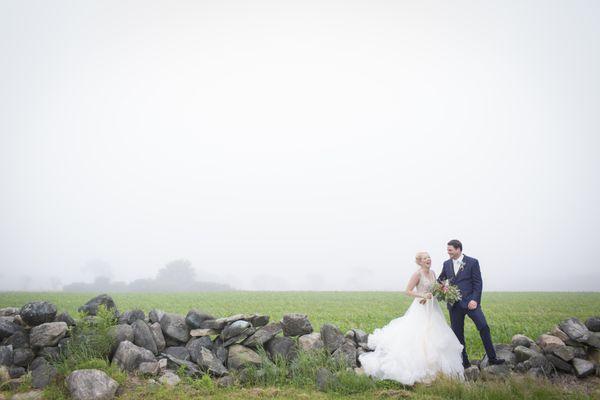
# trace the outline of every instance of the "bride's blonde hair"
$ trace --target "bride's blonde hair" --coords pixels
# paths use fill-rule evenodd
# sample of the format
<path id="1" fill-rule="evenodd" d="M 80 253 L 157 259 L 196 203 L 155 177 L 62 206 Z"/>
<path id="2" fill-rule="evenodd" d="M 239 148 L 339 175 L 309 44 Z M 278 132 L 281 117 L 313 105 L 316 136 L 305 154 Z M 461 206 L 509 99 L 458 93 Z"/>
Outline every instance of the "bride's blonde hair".
<path id="1" fill-rule="evenodd" d="M 419 262 L 421 260 L 426 256 L 430 256 L 429 255 L 428 253 L 424 251 L 419 251 L 421 252 L 417 252 L 415 257 L 415 261 L 417 265 L 420 265 Z"/>

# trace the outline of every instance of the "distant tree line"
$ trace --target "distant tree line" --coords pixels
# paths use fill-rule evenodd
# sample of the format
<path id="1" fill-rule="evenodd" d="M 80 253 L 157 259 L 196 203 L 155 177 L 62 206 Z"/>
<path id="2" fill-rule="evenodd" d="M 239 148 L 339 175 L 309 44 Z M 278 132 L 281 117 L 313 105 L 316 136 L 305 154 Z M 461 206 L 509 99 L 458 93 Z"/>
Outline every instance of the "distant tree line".
<path id="1" fill-rule="evenodd" d="M 196 272 L 192 267 L 190 261 L 183 259 L 172 261 L 158 271 L 156 278 L 142 279 L 137 279 L 129 283 L 118 281 L 111 281 L 109 277 L 100 276 L 96 277 L 92 283 L 80 282 L 76 282 L 69 284 L 63 286 L 63 291 L 72 292 L 184 292 L 196 292 L 227 291 L 236 290 L 229 285 L 212 282 L 196 281 Z"/>

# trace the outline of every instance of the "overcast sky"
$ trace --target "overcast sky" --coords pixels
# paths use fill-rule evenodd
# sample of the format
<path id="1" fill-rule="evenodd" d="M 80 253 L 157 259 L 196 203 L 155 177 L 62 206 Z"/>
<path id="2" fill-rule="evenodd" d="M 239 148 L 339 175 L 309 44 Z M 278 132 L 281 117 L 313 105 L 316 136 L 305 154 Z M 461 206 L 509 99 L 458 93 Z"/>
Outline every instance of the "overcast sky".
<path id="1" fill-rule="evenodd" d="M 450 238 L 462 239 L 466 254 L 480 259 L 485 290 L 599 290 L 600 169 L 600 1 L 330 1 L 16 1 L 0 0 L 0 290 L 45 289 L 75 281 L 91 281 L 100 273 L 122 281 L 151 277 L 172 259 L 189 258 L 201 278 L 226 283 L 240 289 L 402 290 L 415 267 L 415 252 L 429 250 L 438 273 Z M 103 272 L 88 267 L 96 259 L 111 266 Z"/>

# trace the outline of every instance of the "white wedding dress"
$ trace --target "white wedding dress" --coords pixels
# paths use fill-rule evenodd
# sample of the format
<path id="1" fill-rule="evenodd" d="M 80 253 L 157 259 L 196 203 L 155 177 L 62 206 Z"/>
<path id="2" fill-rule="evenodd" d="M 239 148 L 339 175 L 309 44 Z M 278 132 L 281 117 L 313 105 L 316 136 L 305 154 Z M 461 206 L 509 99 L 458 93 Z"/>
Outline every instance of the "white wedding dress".
<path id="1" fill-rule="evenodd" d="M 374 351 L 361 354 L 359 360 L 366 374 L 381 379 L 391 379 L 407 385 L 412 385 L 416 382 L 430 383 L 439 374 L 460 380 L 464 380 L 464 371 L 461 354 L 463 347 L 447 323 L 443 313 L 436 299 L 428 300 L 424 305 L 419 303 L 420 298 L 416 297 L 404 315 L 392 320 L 382 328 L 376 328 L 368 338 L 368 347 Z M 420 278 L 416 288 L 417 292 L 425 293 L 430 291 L 430 287 L 435 281 L 435 274 L 433 280 L 419 270 Z"/>

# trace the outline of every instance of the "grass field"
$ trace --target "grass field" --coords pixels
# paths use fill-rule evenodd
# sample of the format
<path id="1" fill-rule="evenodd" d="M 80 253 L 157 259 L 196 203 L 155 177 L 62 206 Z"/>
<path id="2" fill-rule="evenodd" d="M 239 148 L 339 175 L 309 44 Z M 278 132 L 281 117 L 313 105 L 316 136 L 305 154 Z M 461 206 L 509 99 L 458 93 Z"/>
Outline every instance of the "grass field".
<path id="1" fill-rule="evenodd" d="M 371 332 L 403 314 L 412 300 L 401 293 L 389 292 L 262 292 L 241 291 L 237 292 L 191 293 L 157 293 L 111 294 L 120 311 L 139 308 L 147 312 L 155 307 L 169 312 L 184 314 L 190 309 L 196 308 L 220 317 L 240 313 L 260 313 L 270 315 L 272 321 L 280 320 L 284 313 L 295 312 L 307 314 L 316 331 L 322 324 L 328 322 L 338 325 L 343 332 L 351 328 L 358 328 Z M 593 315 L 600 315 L 600 293 L 567 293 L 557 292 L 547 293 L 535 292 L 523 293 L 498 292 L 484 294 L 482 305 L 496 343 L 507 343 L 515 333 L 523 333 L 535 339 L 541 334 L 548 331 L 561 320 L 574 316 L 584 320 Z M 23 292 L 2 292 L 0 296 L 0 307 L 12 306 L 17 307 L 34 300 L 46 300 L 55 304 L 60 312 L 65 310 L 75 316 L 78 307 L 99 293 Z M 468 351 L 472 359 L 483 356 L 483 349 L 477 330 L 467 317 L 465 329 Z"/>

